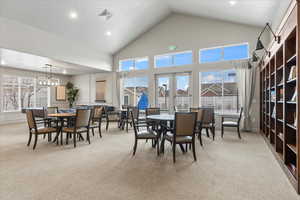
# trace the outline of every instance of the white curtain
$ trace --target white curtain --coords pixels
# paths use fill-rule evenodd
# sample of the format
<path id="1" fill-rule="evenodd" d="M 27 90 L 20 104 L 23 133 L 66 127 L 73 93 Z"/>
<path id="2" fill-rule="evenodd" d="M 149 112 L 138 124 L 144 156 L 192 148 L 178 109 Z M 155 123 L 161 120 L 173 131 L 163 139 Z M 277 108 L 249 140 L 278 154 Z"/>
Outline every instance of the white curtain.
<path id="1" fill-rule="evenodd" d="M 236 71 L 237 71 L 237 82 L 239 94 L 239 99 L 243 108 L 243 117 L 241 122 L 242 126 L 242 130 L 247 131 L 252 131 L 252 125 L 251 110 L 252 102 L 254 97 L 256 76 L 256 67 L 252 66 L 252 65 L 248 60 L 246 61 L 238 61 L 234 63 Z"/>

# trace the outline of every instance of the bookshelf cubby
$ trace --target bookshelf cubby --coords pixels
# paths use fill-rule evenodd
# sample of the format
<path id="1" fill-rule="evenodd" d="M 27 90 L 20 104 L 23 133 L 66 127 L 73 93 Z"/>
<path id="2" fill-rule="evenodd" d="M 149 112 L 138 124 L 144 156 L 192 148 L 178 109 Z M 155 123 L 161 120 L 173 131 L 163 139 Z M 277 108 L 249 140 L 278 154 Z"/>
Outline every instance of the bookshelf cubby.
<path id="1" fill-rule="evenodd" d="M 298 22 L 298 3 L 296 3 L 289 16 L 284 24 L 280 33 L 281 38 L 280 43 L 273 42 L 268 49 L 271 53 L 265 56 L 260 64 L 260 105 L 261 109 L 260 118 L 260 130 L 265 140 L 298 193 L 300 193 L 300 155 L 300 138 L 298 126 L 299 122 L 299 117 L 298 117 L 300 109 L 298 96 L 300 83 L 299 84 L 300 73 L 299 66 L 300 57 L 299 53 L 300 43 L 299 39 L 300 33 Z"/>

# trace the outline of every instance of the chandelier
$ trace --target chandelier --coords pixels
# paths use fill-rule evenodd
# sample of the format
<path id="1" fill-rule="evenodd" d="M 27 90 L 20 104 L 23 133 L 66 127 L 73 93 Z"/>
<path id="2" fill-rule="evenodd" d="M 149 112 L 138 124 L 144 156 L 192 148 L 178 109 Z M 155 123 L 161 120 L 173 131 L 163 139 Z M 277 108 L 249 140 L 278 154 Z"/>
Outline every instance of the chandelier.
<path id="1" fill-rule="evenodd" d="M 59 84 L 59 79 L 53 77 L 53 70 L 55 67 L 49 64 L 45 64 L 45 68 L 44 66 L 45 71 L 43 75 L 38 78 L 38 84 L 42 86 L 49 86 L 47 87 L 54 86 L 58 86 Z"/>

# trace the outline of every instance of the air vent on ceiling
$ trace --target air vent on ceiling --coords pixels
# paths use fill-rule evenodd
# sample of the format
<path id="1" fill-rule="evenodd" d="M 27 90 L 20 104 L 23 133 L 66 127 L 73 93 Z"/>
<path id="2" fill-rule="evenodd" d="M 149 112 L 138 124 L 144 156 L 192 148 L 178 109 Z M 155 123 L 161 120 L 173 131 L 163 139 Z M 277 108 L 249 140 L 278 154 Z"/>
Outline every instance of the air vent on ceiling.
<path id="1" fill-rule="evenodd" d="M 97 15 L 103 18 L 103 19 L 108 20 L 113 16 L 111 12 L 106 9 L 105 9 L 99 14 Z"/>

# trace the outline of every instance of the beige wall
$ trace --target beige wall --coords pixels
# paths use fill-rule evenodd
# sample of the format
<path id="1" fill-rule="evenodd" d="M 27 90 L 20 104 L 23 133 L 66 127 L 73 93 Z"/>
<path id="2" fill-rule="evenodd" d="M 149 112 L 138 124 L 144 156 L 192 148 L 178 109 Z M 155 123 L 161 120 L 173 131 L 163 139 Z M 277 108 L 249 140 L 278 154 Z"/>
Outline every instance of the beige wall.
<path id="1" fill-rule="evenodd" d="M 0 124 L 12 123 L 25 121 L 25 115 L 19 112 L 10 112 L 6 113 L 0 112 Z M 40 75 L 41 75 L 41 73 L 32 71 L 23 70 L 11 68 L 0 67 L 0 74 L 13 75 L 28 77 L 36 77 Z M 68 106 L 68 102 L 66 101 L 56 101 L 55 87 L 51 87 L 50 90 L 50 105 L 53 106 L 57 106 L 60 108 L 67 108 Z M 62 85 L 65 85 L 71 78 L 70 76 L 60 75 L 55 75 L 55 78 L 59 78 Z M 0 94 L 0 98 L 2 98 L 2 94 Z"/>

